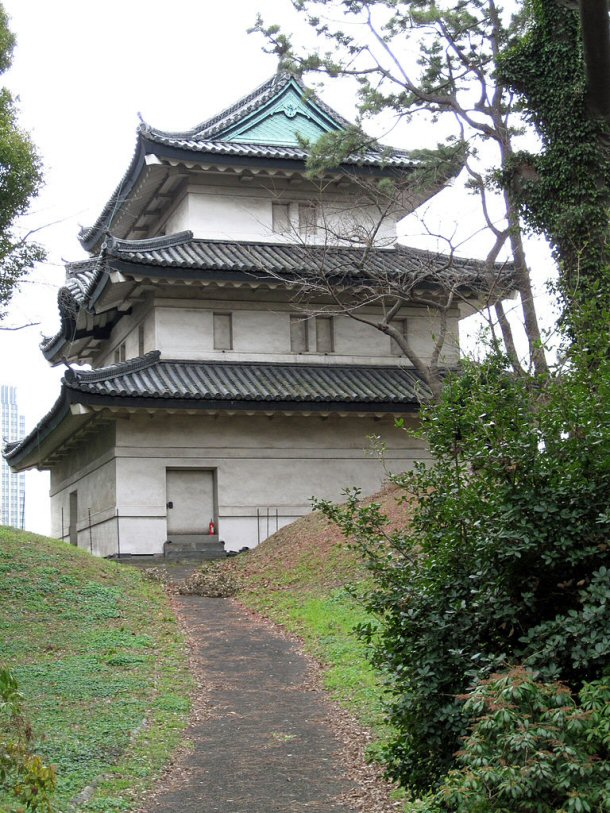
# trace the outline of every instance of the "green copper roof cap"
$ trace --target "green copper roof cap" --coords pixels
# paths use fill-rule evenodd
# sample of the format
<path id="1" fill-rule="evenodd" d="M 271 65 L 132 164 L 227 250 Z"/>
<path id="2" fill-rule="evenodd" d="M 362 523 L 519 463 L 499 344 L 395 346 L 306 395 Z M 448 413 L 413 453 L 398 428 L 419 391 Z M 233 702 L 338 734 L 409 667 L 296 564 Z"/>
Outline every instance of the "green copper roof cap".
<path id="1" fill-rule="evenodd" d="M 299 146 L 299 137 L 314 140 L 324 133 L 343 129 L 351 124 L 321 100 L 296 77 L 285 72 L 279 72 L 231 106 L 187 131 L 171 133 L 157 130 L 144 123 L 140 126 L 141 133 L 154 137 L 162 137 L 193 142 L 229 142 L 291 146 Z"/>
<path id="2" fill-rule="evenodd" d="M 317 105 L 310 96 L 304 94 L 303 90 L 292 77 L 289 82 L 280 92 L 235 125 L 215 135 L 215 139 L 231 142 L 298 146 L 304 140 L 315 142 L 324 133 L 340 130 L 341 125 Z"/>

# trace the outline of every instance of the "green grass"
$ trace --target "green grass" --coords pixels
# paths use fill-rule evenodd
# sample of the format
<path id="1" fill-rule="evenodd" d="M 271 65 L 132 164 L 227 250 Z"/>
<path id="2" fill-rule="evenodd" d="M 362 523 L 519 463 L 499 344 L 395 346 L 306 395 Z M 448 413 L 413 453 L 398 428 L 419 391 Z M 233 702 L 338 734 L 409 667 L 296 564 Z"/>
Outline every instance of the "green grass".
<path id="1" fill-rule="evenodd" d="M 67 810 L 71 801 L 88 786 L 94 785 L 93 796 L 78 805 L 78 810 L 104 813 L 129 810 L 178 745 L 188 717 L 191 684 L 182 636 L 164 594 L 158 584 L 143 580 L 137 570 L 97 559 L 61 542 L 0 527 L 0 664 L 9 668 L 17 678 L 36 737 L 36 752 L 57 768 L 58 784 L 54 801 L 57 811 Z M 0 811 L 13 813 L 19 806 L 0 795 Z"/>

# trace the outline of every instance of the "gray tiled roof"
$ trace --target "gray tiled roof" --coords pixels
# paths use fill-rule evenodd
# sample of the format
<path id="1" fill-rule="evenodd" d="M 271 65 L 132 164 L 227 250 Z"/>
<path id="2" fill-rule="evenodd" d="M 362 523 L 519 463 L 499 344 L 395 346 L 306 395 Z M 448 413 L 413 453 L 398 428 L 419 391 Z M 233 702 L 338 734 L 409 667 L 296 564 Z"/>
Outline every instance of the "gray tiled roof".
<path id="1" fill-rule="evenodd" d="M 304 162 L 308 156 L 308 151 L 297 146 L 285 145 L 275 145 L 203 140 L 196 138 L 188 138 L 150 129 L 146 133 L 147 138 L 153 142 L 191 152 L 225 156 L 240 156 L 254 158 L 266 158 Z M 352 165 L 403 169 L 416 167 L 419 163 L 406 151 L 387 148 L 386 150 L 368 150 L 360 154 L 347 156 L 341 164 L 348 166 Z"/>
<path id="2" fill-rule="evenodd" d="M 144 124 L 141 128 L 142 133 L 151 141 L 184 150 L 215 155 L 242 156 L 306 161 L 307 151 L 295 145 L 276 145 L 249 143 L 239 143 L 223 139 L 223 133 L 276 96 L 291 82 L 297 86 L 300 92 L 313 100 L 316 106 L 322 110 L 341 128 L 351 127 L 350 123 L 311 92 L 300 79 L 287 73 L 278 73 L 253 91 L 220 113 L 188 130 L 174 133 L 156 129 Z M 413 167 L 418 164 L 407 151 L 386 147 L 368 149 L 361 154 L 347 157 L 343 163 L 370 166 L 381 166 L 403 168 Z"/>
<path id="3" fill-rule="evenodd" d="M 396 366 L 360 366 L 309 364 L 288 364 L 162 360 L 158 351 L 154 351 L 141 358 L 92 371 L 69 371 L 64 378 L 65 386 L 71 390 L 110 398 L 201 401 L 213 406 L 215 402 L 305 404 L 335 405 L 358 404 L 397 406 L 417 404 L 429 396 L 429 390 L 414 371 Z"/>
<path id="4" fill-rule="evenodd" d="M 43 444 L 66 421 L 74 421 L 71 411 L 72 404 L 137 408 L 267 411 L 298 412 L 343 412 L 393 414 L 415 411 L 430 395 L 429 389 L 415 371 L 397 366 L 362 366 L 162 360 L 158 350 L 139 358 L 91 371 L 69 369 L 63 378 L 60 396 L 49 412 L 25 438 L 4 446 L 3 455 L 11 466 L 26 468 L 41 462 Z"/>
<path id="5" fill-rule="evenodd" d="M 77 304 L 81 305 L 86 302 L 98 277 L 97 273 L 99 266 L 99 262 L 97 259 L 89 262 L 79 264 L 80 267 L 71 271 L 68 269 L 67 279 L 64 286 Z"/>
<path id="6" fill-rule="evenodd" d="M 392 247 L 367 250 L 360 248 L 268 243 L 207 240 L 193 238 L 192 232 L 186 231 L 173 235 L 144 240 L 121 240 L 109 237 L 104 244 L 107 256 L 137 264 L 178 268 L 243 272 L 264 276 L 265 272 L 275 274 L 286 274 L 287 281 L 291 272 L 312 272 L 322 270 L 352 275 L 363 274 L 362 267 L 373 273 L 420 273 L 425 271 L 436 272 L 448 267 L 449 256 L 397 244 Z M 466 283 L 468 274 L 480 276 L 483 271 L 483 262 L 472 259 L 453 257 L 450 262 L 453 271 L 463 271 Z M 509 272 L 513 266 L 505 266 Z"/>

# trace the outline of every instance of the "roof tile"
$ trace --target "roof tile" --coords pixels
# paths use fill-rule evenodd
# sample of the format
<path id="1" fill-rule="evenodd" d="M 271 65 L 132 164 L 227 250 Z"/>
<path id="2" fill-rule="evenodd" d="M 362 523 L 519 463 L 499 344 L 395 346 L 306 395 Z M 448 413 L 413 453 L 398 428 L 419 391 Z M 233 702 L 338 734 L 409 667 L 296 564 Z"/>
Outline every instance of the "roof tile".
<path id="1" fill-rule="evenodd" d="M 65 385 L 72 390 L 112 398 L 176 399 L 181 400 L 284 403 L 383 404 L 405 405 L 418 403 L 429 396 L 429 390 L 414 370 L 396 366 L 362 366 L 303 364 L 281 364 L 198 361 L 162 360 L 156 350 L 139 359 L 92 371 L 70 371 L 65 378 Z"/>

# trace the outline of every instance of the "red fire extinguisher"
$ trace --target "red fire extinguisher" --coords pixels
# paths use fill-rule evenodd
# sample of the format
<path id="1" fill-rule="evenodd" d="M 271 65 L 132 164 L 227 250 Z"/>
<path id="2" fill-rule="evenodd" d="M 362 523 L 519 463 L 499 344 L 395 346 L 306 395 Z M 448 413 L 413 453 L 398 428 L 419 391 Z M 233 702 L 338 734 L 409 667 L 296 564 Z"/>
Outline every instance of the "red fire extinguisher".
<path id="1" fill-rule="evenodd" d="M 211 519 L 209 523 L 209 533 L 210 535 L 214 535 L 215 533 L 215 524 L 213 519 Z"/>

